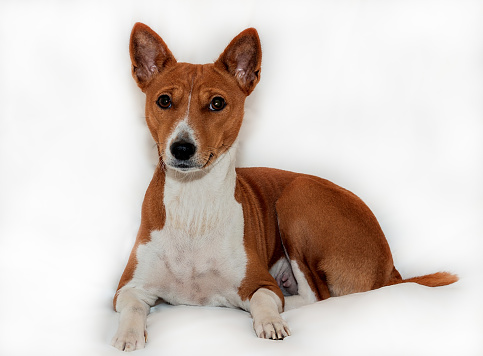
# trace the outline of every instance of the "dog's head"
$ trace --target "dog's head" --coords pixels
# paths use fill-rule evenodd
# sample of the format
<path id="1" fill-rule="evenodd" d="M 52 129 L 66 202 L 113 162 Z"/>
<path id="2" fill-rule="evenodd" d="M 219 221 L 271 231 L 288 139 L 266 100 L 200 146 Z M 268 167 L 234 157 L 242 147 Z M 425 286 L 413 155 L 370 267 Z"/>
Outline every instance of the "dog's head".
<path id="1" fill-rule="evenodd" d="M 133 28 L 130 41 L 130 52 L 132 64 L 132 74 L 138 85 L 146 95 L 146 120 L 152 135 L 157 144 L 160 157 L 166 166 L 185 172 L 195 171 L 209 167 L 232 146 L 238 134 L 243 118 L 245 98 L 252 92 L 260 78 L 261 56 L 261 47 L 257 32 L 252 28 L 245 30 L 235 37 L 216 61 L 210 64 L 200 65 L 185 63 L 178 63 L 160 36 L 144 24 L 138 23 Z"/>

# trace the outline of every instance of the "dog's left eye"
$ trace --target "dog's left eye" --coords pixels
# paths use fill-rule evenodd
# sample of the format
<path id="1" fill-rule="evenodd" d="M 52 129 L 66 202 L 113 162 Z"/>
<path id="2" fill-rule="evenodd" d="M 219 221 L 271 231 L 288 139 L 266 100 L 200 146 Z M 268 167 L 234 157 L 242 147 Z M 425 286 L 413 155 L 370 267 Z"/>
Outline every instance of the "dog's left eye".
<path id="1" fill-rule="evenodd" d="M 213 111 L 218 111 L 222 110 L 225 106 L 225 101 L 222 97 L 218 97 L 218 96 L 212 99 L 209 106 L 209 109 Z"/>

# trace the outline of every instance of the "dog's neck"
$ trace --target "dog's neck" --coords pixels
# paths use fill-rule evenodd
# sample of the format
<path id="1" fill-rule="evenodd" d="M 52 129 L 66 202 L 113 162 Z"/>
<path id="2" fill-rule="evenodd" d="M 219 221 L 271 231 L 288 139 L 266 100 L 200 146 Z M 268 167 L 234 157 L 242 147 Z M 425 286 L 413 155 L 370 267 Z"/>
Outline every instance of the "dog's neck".
<path id="1" fill-rule="evenodd" d="M 164 195 L 164 204 L 166 211 L 166 222 L 178 229 L 186 230 L 191 235 L 196 236 L 201 235 L 217 224 L 221 224 L 226 217 L 226 203 L 234 200 L 234 193 L 236 182 L 235 160 L 236 152 L 236 143 L 205 170 L 185 173 L 177 171 L 170 167 L 166 168 Z"/>

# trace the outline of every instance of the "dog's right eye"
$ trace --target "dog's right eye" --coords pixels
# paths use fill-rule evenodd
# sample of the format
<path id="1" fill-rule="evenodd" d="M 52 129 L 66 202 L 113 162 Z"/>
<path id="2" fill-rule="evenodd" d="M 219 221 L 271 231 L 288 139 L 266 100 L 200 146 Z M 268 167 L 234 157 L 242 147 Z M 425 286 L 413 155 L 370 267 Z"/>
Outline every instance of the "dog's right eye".
<path id="1" fill-rule="evenodd" d="M 167 109 L 171 107 L 172 103 L 171 102 L 171 97 L 170 99 L 169 95 L 163 94 L 158 98 L 157 103 L 158 106 L 163 109 Z"/>

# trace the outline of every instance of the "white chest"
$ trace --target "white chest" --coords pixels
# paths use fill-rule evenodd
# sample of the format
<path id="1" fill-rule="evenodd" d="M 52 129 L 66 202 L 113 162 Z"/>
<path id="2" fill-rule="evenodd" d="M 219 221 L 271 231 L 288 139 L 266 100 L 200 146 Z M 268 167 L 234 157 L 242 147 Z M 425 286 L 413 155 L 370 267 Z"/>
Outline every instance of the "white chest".
<path id="1" fill-rule="evenodd" d="M 135 275 L 135 281 L 142 284 L 144 289 L 172 304 L 179 304 L 223 306 L 241 306 L 241 301 L 238 295 L 238 289 L 245 275 L 246 257 L 243 245 L 239 243 L 241 239 L 228 239 L 227 236 L 237 237 L 237 228 L 232 225 L 212 231 L 207 235 L 193 237 L 185 235 L 180 231 L 167 226 L 163 230 L 151 232 L 152 241 L 139 247 L 137 252 L 138 262 Z"/>
<path id="2" fill-rule="evenodd" d="M 164 193 L 164 201 L 166 212 L 166 219 L 164 229 L 151 232 L 151 242 L 138 246 L 137 255 L 138 263 L 131 283 L 156 296 L 172 304 L 179 304 L 245 307 L 237 291 L 245 275 L 247 258 L 243 242 L 243 213 L 241 205 L 234 198 L 234 176 L 232 181 L 229 177 L 219 182 L 213 181 L 217 176 L 210 177 L 212 172 L 205 177 L 190 182 L 173 180 L 167 175 Z"/>

